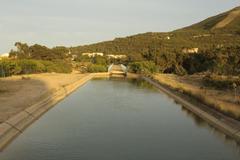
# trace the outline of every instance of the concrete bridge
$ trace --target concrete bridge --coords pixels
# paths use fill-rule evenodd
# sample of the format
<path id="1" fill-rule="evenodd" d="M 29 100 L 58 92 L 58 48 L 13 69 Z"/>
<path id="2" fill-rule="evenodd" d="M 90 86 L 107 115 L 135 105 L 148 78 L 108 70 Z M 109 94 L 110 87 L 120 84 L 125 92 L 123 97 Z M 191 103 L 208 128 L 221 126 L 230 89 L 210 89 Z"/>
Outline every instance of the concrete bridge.
<path id="1" fill-rule="evenodd" d="M 110 76 L 122 76 L 126 77 L 127 75 L 127 67 L 122 64 L 118 65 L 112 64 L 108 67 L 108 71 L 110 74 Z"/>

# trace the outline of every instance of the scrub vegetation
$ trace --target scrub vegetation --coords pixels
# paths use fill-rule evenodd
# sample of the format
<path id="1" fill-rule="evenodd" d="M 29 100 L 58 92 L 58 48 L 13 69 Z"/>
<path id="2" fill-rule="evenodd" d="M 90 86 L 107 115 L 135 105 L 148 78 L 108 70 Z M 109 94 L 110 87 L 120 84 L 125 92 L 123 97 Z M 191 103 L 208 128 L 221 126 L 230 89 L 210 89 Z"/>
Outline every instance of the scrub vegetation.
<path id="1" fill-rule="evenodd" d="M 5 59 L 7 60 L 1 60 L 0 63 L 0 77 L 7 77 L 13 75 L 27 74 L 40 73 L 52 72 L 61 73 L 69 73 L 73 70 L 72 69 L 71 65 L 63 61 L 58 60 L 50 61 L 39 60 L 27 59 L 23 59 L 11 60 Z"/>
<path id="2" fill-rule="evenodd" d="M 239 83 L 240 79 L 237 77 L 229 79 L 229 77 L 225 76 L 220 76 L 216 75 L 209 78 L 207 75 L 207 79 L 204 75 L 197 75 L 179 76 L 171 74 L 155 74 L 152 78 L 156 80 L 160 83 L 173 89 L 179 92 L 187 95 L 193 98 L 222 113 L 235 119 L 240 120 L 240 97 L 239 88 L 235 90 L 231 82 Z M 206 83 L 206 79 L 211 82 Z"/>

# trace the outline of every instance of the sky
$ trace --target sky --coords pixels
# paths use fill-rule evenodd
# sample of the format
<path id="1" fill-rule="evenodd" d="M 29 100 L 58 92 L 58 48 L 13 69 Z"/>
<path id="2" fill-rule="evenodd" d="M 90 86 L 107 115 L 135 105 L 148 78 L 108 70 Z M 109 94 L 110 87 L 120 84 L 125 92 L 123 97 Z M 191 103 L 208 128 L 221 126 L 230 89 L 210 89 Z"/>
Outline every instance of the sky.
<path id="1" fill-rule="evenodd" d="M 113 39 L 117 37 L 123 37 L 140 33 L 151 32 L 163 32 L 170 31 L 196 23 L 206 18 L 228 10 L 240 5 L 240 0 L 0 0 L 0 53 L 4 53 L 8 52 L 13 48 L 15 42 L 24 42 L 30 45 L 37 43 L 50 47 L 57 46 L 75 46 L 94 43 Z"/>

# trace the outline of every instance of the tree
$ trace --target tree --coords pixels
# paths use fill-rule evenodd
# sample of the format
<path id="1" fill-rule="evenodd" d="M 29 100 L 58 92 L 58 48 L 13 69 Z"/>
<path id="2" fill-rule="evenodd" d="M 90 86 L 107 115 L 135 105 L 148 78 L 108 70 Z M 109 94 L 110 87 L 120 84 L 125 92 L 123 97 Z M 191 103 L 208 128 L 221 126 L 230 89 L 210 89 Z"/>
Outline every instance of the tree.
<path id="1" fill-rule="evenodd" d="M 15 45 L 17 49 L 18 50 L 14 53 L 18 56 L 17 57 L 21 59 L 26 58 L 30 58 L 31 56 L 29 49 L 29 47 L 26 43 L 16 42 Z"/>

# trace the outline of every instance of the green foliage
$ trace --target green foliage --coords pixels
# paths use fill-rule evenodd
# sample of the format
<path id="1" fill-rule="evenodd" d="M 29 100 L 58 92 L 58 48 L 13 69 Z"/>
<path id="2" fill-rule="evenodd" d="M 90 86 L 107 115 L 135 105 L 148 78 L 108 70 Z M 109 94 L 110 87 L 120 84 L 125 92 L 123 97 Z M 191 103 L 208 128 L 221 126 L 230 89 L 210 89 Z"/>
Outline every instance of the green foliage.
<path id="1" fill-rule="evenodd" d="M 1 60 L 0 63 L 0 77 L 5 77 L 13 75 L 24 74 L 40 73 L 49 72 L 66 73 L 70 73 L 71 71 L 71 65 L 63 61 L 48 61 L 38 60 L 26 59 L 22 59 L 20 60 Z"/>
<path id="2" fill-rule="evenodd" d="M 100 65 L 105 67 L 112 63 L 130 65 L 133 71 L 137 73 L 147 72 L 151 73 L 155 70 L 162 73 L 173 73 L 181 75 L 188 74 L 193 74 L 201 72 L 209 72 L 226 75 L 240 75 L 240 15 L 231 13 L 240 10 L 240 6 L 232 10 L 210 18 L 191 26 L 171 32 L 161 33 L 148 33 L 140 34 L 123 38 L 117 38 L 112 41 L 109 41 L 88 45 L 68 48 L 64 47 L 56 47 L 51 49 L 37 44 L 29 46 L 25 43 L 16 42 L 15 46 L 19 50 L 10 52 L 10 57 L 16 57 L 19 59 L 33 59 L 53 61 L 57 59 L 64 60 L 69 58 L 69 52 L 77 56 L 76 61 L 82 63 L 91 63 L 95 65 L 89 66 L 90 70 L 96 70 L 90 68 L 101 68 Z M 101 52 L 105 54 L 122 54 L 127 55 L 127 59 L 114 60 L 99 56 L 91 58 L 92 57 L 82 56 L 82 54 L 87 52 Z M 216 24 L 225 20 L 229 16 L 233 16 L 233 21 L 222 28 L 215 28 Z M 182 51 L 187 48 L 198 48 L 200 52 L 192 54 L 183 52 Z M 50 70 L 57 70 L 54 65 L 49 65 Z M 35 70 L 35 66 L 33 65 L 31 70 Z M 13 67 L 16 64 L 12 64 Z M 60 65 L 61 70 L 63 70 Z"/>
<path id="3" fill-rule="evenodd" d="M 64 73 L 70 73 L 72 71 L 72 67 L 71 64 L 68 63 L 64 61 L 60 60 L 56 60 L 54 61 L 40 61 L 45 67 L 45 72 L 49 72 Z"/>
<path id="4" fill-rule="evenodd" d="M 16 57 L 23 59 L 30 58 L 30 52 L 29 47 L 26 43 L 16 42 L 15 45 L 17 49 L 17 51 L 14 51 L 10 52 L 10 57 L 14 56 L 18 56 Z"/>
<path id="5" fill-rule="evenodd" d="M 149 74 L 157 72 L 157 67 L 154 62 L 148 61 L 143 61 L 141 62 L 134 62 L 129 64 L 129 68 L 131 72 L 132 71 L 134 73 L 145 74 Z"/>
<path id="6" fill-rule="evenodd" d="M 234 88 L 234 85 L 239 86 L 240 86 L 240 79 L 228 77 L 224 77 L 213 75 L 208 75 L 203 78 L 203 82 L 205 86 L 214 88 L 219 89 L 230 89 Z"/>
<path id="7" fill-rule="evenodd" d="M 0 63 L 0 75 L 1 77 L 5 77 L 10 76 L 14 74 L 18 74 L 20 71 L 21 70 L 17 63 L 13 61 L 5 60 L 1 60 Z"/>
<path id="8" fill-rule="evenodd" d="M 194 70 L 190 71 L 188 69 L 189 73 L 193 73 L 205 71 L 209 71 L 216 74 L 225 75 L 239 75 L 240 73 L 240 46 L 235 46 L 237 47 L 230 47 L 213 49 L 205 51 L 199 54 L 195 55 L 195 58 L 191 58 L 188 62 L 192 63 L 193 66 L 194 64 Z M 186 65 L 183 66 L 186 67 Z"/>
<path id="9" fill-rule="evenodd" d="M 93 62 L 92 60 L 93 64 L 106 65 L 107 65 L 107 58 L 105 57 L 100 56 L 97 56 L 93 57 Z"/>
<path id="10" fill-rule="evenodd" d="M 160 72 L 165 73 L 173 73 L 182 75 L 185 74 L 192 74 L 202 72 L 210 71 L 219 74 L 232 74 L 239 75 L 240 70 L 239 65 L 240 50 L 239 49 L 240 40 L 240 36 L 235 35 L 231 36 L 224 34 L 214 34 L 210 33 L 206 34 L 207 36 L 201 36 L 203 33 L 199 31 L 193 32 L 176 31 L 171 33 L 148 33 L 124 38 L 116 39 L 113 41 L 104 42 L 92 45 L 76 47 L 70 49 L 76 53 L 91 52 L 97 52 L 95 51 L 103 52 L 106 54 L 120 54 L 125 53 L 129 59 L 120 63 L 128 64 L 134 62 L 147 61 L 151 61 L 155 63 Z M 192 48 L 195 47 L 199 48 L 199 54 L 188 54 L 182 52 L 183 48 Z M 167 36 L 171 37 L 169 40 L 165 39 Z M 198 38 L 194 38 L 194 36 L 199 36 Z M 92 59 L 91 62 L 95 62 Z M 235 63 L 231 63 L 232 60 Z M 227 61 L 222 61 L 225 59 Z"/>
<path id="11" fill-rule="evenodd" d="M 92 58 L 91 58 L 87 56 L 83 56 L 81 55 L 77 57 L 76 61 L 79 62 L 92 62 Z"/>
<path id="12" fill-rule="evenodd" d="M 29 60 L 24 59 L 20 60 L 17 60 L 16 63 L 18 67 L 19 68 L 15 70 L 18 70 L 18 73 L 16 74 L 25 74 L 36 73 L 40 73 L 45 72 L 45 67 L 41 62 L 33 60 Z"/>
<path id="13" fill-rule="evenodd" d="M 47 60 L 63 59 L 67 58 L 69 50 L 68 48 L 64 47 L 55 47 L 51 49 L 50 49 L 45 46 L 40 45 L 36 44 L 31 46 L 28 46 L 26 43 L 16 42 L 15 45 L 17 47 L 17 51 L 11 50 L 10 55 L 10 57 L 16 57 L 19 59 L 30 59 Z"/>
<path id="14" fill-rule="evenodd" d="M 87 72 L 93 73 L 102 72 L 107 72 L 107 68 L 108 70 L 107 66 L 99 64 L 89 64 L 87 67 Z"/>

